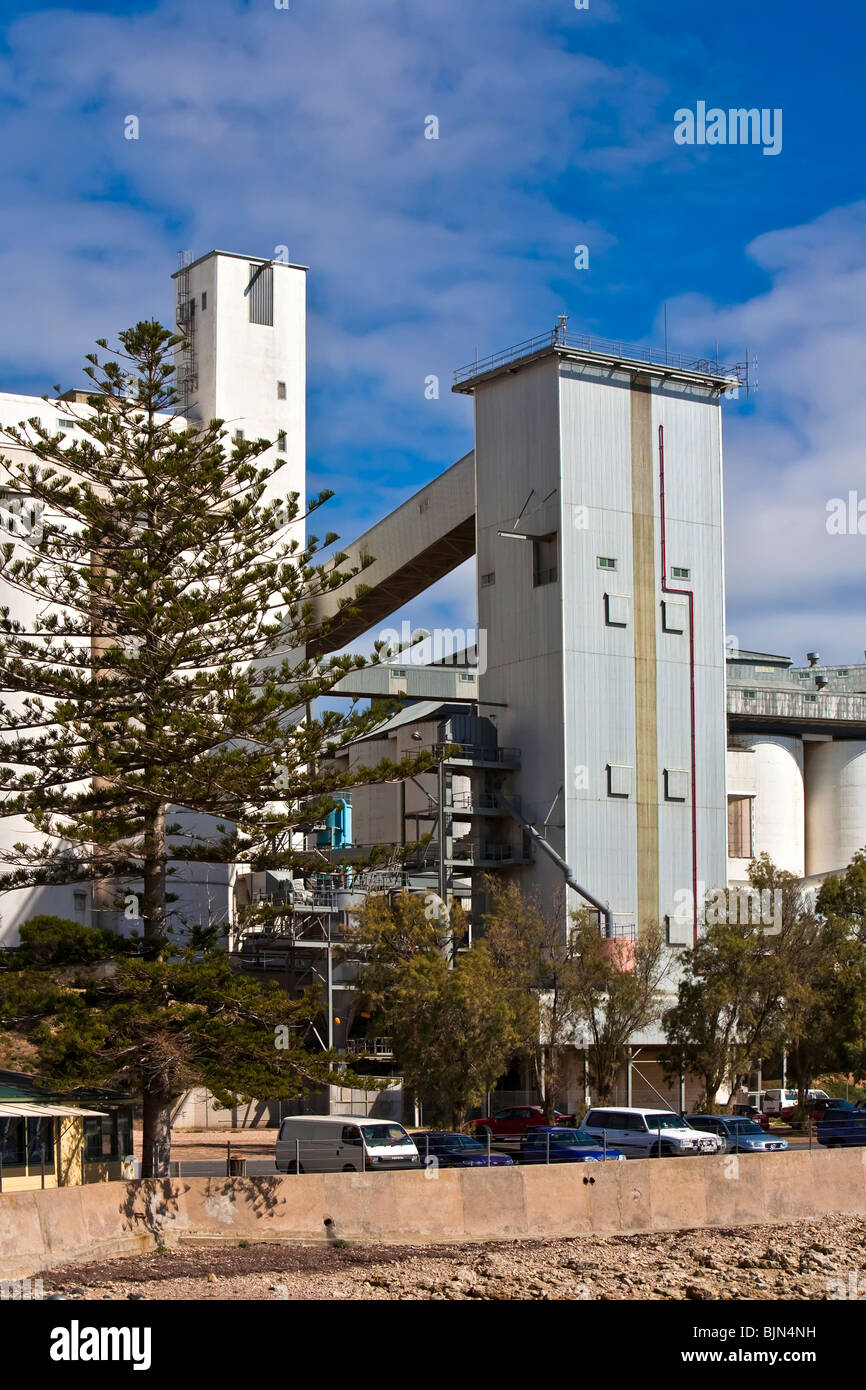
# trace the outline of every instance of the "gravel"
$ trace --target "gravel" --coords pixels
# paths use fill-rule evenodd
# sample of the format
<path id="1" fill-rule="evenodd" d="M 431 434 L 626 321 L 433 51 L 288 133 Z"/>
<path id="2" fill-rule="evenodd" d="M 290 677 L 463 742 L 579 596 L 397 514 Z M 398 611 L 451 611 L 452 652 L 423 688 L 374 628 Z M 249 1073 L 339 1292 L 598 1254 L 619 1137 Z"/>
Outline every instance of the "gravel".
<path id="1" fill-rule="evenodd" d="M 866 1295 L 866 1220 L 836 1217 L 830 1226 L 823 1222 L 658 1234 L 469 1244 L 402 1246 L 334 1242 L 315 1246 L 269 1242 L 199 1246 L 184 1243 L 146 1255 L 72 1265 L 42 1273 L 45 1294 L 61 1293 L 78 1300 L 284 1300 L 447 1301 L 476 1299 L 484 1301 L 665 1300 L 821 1300 L 848 1295 L 852 1286 Z"/>

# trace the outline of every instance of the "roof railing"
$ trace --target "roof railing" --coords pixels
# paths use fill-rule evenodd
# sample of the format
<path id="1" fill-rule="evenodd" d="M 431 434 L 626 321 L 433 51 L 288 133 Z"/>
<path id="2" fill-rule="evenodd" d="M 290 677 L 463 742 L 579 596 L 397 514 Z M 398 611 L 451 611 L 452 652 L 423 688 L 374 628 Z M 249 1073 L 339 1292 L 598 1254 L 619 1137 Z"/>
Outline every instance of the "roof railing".
<path id="1" fill-rule="evenodd" d="M 459 385 L 502 366 L 530 357 L 547 349 L 557 347 L 626 363 L 642 363 L 671 370 L 728 379 L 748 388 L 748 361 L 727 365 L 707 357 L 695 357 L 667 350 L 590 335 L 571 333 L 559 326 L 543 334 L 530 338 L 458 368 L 453 375 L 454 386 Z"/>

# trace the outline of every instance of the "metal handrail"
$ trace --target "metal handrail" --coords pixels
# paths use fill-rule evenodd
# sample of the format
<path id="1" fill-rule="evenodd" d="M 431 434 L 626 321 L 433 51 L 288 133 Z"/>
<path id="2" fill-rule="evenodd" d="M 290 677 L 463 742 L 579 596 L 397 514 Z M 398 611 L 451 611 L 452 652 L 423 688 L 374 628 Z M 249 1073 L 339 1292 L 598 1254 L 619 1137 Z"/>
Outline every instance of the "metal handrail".
<path id="1" fill-rule="evenodd" d="M 447 761 L 453 759 L 482 762 L 520 761 L 520 749 L 507 747 L 462 743 L 447 741 L 425 746 L 423 750 L 432 752 L 434 757 Z"/>
<path id="2" fill-rule="evenodd" d="M 476 841 L 472 840 L 465 840 L 455 844 L 451 857 L 454 862 L 465 863 L 476 863 L 480 861 L 505 862 L 524 857 L 522 848 L 510 845 Z"/>
<path id="3" fill-rule="evenodd" d="M 460 384 L 499 366 L 530 356 L 549 347 L 560 347 L 626 362 L 637 362 L 710 376 L 735 380 L 742 386 L 748 385 L 748 363 L 725 365 L 713 359 L 702 357 L 690 357 L 684 354 L 590 335 L 570 333 L 560 327 L 546 332 L 459 368 L 454 373 L 454 385 Z"/>
<path id="4" fill-rule="evenodd" d="M 737 687 L 728 684 L 726 695 L 727 713 L 760 717 L 823 720 L 848 720 L 866 723 L 866 694 Z"/>
<path id="5" fill-rule="evenodd" d="M 394 1056 L 393 1041 L 390 1037 L 377 1037 L 362 1039 L 347 1039 L 346 1051 L 352 1055 L 365 1056 Z"/>

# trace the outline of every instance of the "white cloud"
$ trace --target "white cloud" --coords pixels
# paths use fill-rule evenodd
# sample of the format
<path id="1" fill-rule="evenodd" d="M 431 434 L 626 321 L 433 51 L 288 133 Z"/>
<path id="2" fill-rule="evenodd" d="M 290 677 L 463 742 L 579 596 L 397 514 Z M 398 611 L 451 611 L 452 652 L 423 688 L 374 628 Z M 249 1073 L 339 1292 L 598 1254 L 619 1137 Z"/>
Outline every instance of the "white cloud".
<path id="1" fill-rule="evenodd" d="M 722 308 L 694 295 L 668 303 L 681 341 L 718 341 L 728 361 L 742 356 L 746 347 L 757 356 L 758 389 L 751 409 L 733 404 L 724 406 L 728 627 L 746 647 L 797 652 L 817 648 L 829 660 L 856 660 L 866 644 L 866 629 L 854 629 L 851 619 L 865 611 L 866 536 L 827 534 L 827 502 L 855 491 L 866 500 L 863 442 L 866 432 L 866 204 L 835 209 L 805 225 L 766 233 L 747 246 L 747 253 L 768 275 L 768 288 L 743 303 Z"/>

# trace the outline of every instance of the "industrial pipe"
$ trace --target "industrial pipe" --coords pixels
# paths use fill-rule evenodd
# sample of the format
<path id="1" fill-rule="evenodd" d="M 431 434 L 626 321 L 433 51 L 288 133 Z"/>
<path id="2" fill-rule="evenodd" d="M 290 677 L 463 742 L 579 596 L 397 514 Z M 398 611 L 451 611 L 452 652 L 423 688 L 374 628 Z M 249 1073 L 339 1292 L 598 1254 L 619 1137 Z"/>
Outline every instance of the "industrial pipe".
<path id="1" fill-rule="evenodd" d="M 604 904 L 576 881 L 569 865 L 552 847 L 543 837 L 537 829 L 529 823 L 500 791 L 497 800 L 531 837 L 534 841 L 553 861 L 563 873 L 567 885 L 586 900 L 589 904 L 597 909 L 604 919 L 606 938 L 613 939 L 613 916 L 609 906 Z"/>

